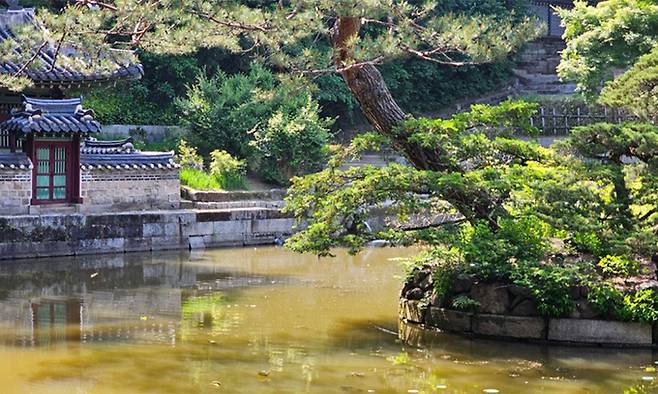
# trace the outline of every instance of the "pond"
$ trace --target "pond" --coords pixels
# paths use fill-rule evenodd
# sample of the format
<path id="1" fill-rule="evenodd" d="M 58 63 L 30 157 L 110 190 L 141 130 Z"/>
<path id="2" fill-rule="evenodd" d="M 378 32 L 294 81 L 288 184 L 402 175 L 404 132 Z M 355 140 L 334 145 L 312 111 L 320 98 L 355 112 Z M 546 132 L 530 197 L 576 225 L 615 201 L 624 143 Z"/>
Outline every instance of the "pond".
<path id="1" fill-rule="evenodd" d="M 466 393 L 569 393 L 656 392 L 655 355 L 649 350 L 550 347 L 531 344 L 467 339 L 453 335 L 421 332 L 416 328 L 397 324 L 397 299 L 402 271 L 399 259 L 415 252 L 409 249 L 371 249 L 353 257 L 339 251 L 333 260 L 294 254 L 278 248 L 214 249 L 197 254 L 181 253 L 133 254 L 8 262 L 0 266 L 0 393 L 296 393 L 303 392 L 336 393 L 404 393 L 427 392 Z"/>

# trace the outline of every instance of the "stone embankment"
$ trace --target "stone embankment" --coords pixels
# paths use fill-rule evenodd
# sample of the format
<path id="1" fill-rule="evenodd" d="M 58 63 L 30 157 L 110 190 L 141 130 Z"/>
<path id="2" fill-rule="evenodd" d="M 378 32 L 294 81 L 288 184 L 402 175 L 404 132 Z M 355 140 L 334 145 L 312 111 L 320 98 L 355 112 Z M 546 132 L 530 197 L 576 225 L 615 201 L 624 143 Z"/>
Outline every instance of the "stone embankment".
<path id="1" fill-rule="evenodd" d="M 468 335 L 486 337 L 574 344 L 645 347 L 658 347 L 658 324 L 634 323 L 610 320 L 594 311 L 586 299 L 586 288 L 574 287 L 570 292 L 570 297 L 574 300 L 575 308 L 567 318 L 547 318 L 540 316 L 529 289 L 519 286 L 500 282 L 488 283 L 478 283 L 464 276 L 454 279 L 452 293 L 447 297 L 440 299 L 433 290 L 432 278 L 428 268 L 416 272 L 411 280 L 406 283 L 403 289 L 399 308 L 400 318 L 409 323 L 421 324 L 425 327 Z M 468 300 L 470 304 L 458 309 L 458 299 Z"/>
<path id="2" fill-rule="evenodd" d="M 182 203 L 186 209 L 95 214 L 67 213 L 58 213 L 35 215 L 0 216 L 0 260 L 24 258 L 175 249 L 272 244 L 290 235 L 293 229 L 293 219 L 281 213 L 283 193 L 276 191 L 251 193 L 246 192 L 230 193 L 198 193 L 190 192 L 183 196 L 189 198 Z M 197 200 L 189 200 L 196 195 Z"/>

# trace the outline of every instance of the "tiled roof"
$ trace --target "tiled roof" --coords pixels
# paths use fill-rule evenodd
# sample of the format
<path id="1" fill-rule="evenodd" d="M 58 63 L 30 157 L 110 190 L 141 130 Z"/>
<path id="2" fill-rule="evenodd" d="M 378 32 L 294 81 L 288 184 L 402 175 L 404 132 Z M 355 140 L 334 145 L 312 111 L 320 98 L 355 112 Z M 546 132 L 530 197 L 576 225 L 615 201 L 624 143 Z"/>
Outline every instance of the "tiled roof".
<path id="1" fill-rule="evenodd" d="M 116 68 L 109 71 L 89 73 L 74 69 L 68 66 L 57 65 L 51 69 L 56 45 L 52 44 L 42 49 L 38 56 L 38 60 L 23 72 L 38 85 L 67 85 L 78 86 L 110 82 L 123 79 L 139 79 L 143 74 L 143 67 L 139 64 L 132 64 L 116 60 Z M 34 9 L 30 8 L 0 10 L 0 42 L 7 40 L 17 39 L 12 29 L 20 25 L 32 24 L 40 28 L 34 18 Z M 14 74 L 20 70 L 22 65 L 9 61 L 0 64 L 0 73 L 9 74 Z"/>
<path id="2" fill-rule="evenodd" d="M 54 99 L 39 99 L 23 97 L 23 107 L 20 111 L 13 112 L 11 118 L 0 124 L 0 129 L 7 132 L 22 133 L 38 132 L 49 133 L 85 133 L 98 132 L 102 129 L 100 123 L 93 119 L 93 111 L 82 109 L 81 98 L 56 100 Z"/>
<path id="3" fill-rule="evenodd" d="M 132 143 L 132 138 L 125 139 L 127 140 L 113 141 L 104 141 L 86 140 L 81 147 L 81 169 L 86 170 L 94 169 L 101 170 L 129 170 L 174 169 L 181 167 L 174 160 L 174 152 L 142 152 L 135 149 Z"/>
<path id="4" fill-rule="evenodd" d="M 0 152 L 0 170 L 28 169 L 32 169 L 32 165 L 31 162 L 25 153 L 18 153 Z"/>

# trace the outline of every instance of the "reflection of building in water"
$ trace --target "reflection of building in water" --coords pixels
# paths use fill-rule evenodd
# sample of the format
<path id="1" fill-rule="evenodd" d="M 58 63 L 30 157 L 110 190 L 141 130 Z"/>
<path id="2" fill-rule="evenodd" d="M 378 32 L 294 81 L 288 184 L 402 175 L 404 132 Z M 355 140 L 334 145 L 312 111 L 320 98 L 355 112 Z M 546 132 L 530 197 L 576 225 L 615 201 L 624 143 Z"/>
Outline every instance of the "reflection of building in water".
<path id="1" fill-rule="evenodd" d="M 136 340 L 142 342 L 175 343 L 182 319 L 198 320 L 200 316 L 212 316 L 214 319 L 201 319 L 204 325 L 225 325 L 219 320 L 224 315 L 217 310 L 224 297 L 204 297 L 205 294 L 221 294 L 228 289 L 272 283 L 270 279 L 259 275 L 229 273 L 218 264 L 199 264 L 189 262 L 187 254 L 163 254 L 137 255 L 101 256 L 40 260 L 19 264 L 0 265 L 0 341 L 25 346 L 46 346 L 64 343 L 68 340 L 87 342 Z"/>

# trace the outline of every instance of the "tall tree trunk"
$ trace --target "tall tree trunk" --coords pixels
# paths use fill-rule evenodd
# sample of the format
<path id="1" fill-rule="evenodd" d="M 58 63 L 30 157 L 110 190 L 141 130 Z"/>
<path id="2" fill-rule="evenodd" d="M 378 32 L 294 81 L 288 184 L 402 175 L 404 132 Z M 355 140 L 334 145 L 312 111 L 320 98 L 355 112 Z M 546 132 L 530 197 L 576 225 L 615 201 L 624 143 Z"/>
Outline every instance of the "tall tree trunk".
<path id="1" fill-rule="evenodd" d="M 362 111 L 371 125 L 378 131 L 390 138 L 394 148 L 404 154 L 409 163 L 419 170 L 445 171 L 450 169 L 438 159 L 437 150 L 424 147 L 415 142 L 409 141 L 408 135 L 401 129 L 397 133 L 395 128 L 407 119 L 405 112 L 401 109 L 392 96 L 379 70 L 372 64 L 353 65 L 355 61 L 352 51 L 361 27 L 361 18 L 353 16 L 344 16 L 337 19 L 332 30 L 332 41 L 335 57 L 335 62 L 348 88 L 359 104 Z M 495 231 L 498 227 L 497 218 L 506 211 L 484 191 L 478 196 L 474 192 L 453 191 L 454 197 L 451 202 L 471 223 L 483 219 Z"/>
<path id="2" fill-rule="evenodd" d="M 373 64 L 366 64 L 350 67 L 355 60 L 352 54 L 353 44 L 358 36 L 361 26 L 360 17 L 350 16 L 338 18 L 334 25 L 332 33 L 332 40 L 335 56 L 335 62 L 349 90 L 358 102 L 363 113 L 369 122 L 376 130 L 389 137 L 396 148 L 405 155 L 408 161 L 418 169 L 439 171 L 447 169 L 443 164 L 434 160 L 436 154 L 430 149 L 421 148 L 418 144 L 409 142 L 405 135 L 395 134 L 393 129 L 407 118 L 406 114 L 399 106 L 392 96 L 379 70 Z"/>

